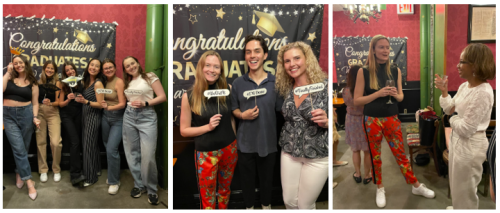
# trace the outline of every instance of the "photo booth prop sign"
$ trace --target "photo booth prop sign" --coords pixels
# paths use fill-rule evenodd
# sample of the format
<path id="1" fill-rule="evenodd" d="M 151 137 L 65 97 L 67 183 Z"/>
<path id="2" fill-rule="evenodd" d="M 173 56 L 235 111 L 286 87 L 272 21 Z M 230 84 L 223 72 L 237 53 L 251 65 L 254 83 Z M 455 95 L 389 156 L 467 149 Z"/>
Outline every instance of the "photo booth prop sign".
<path id="1" fill-rule="evenodd" d="M 323 83 L 315 83 L 317 84 L 312 84 L 304 86 L 296 87 L 294 90 L 294 94 L 300 97 L 298 98 L 300 98 L 305 94 L 309 94 L 309 98 L 311 103 L 311 107 L 313 111 L 314 109 L 312 101 L 312 93 L 318 92 L 323 90 L 325 86 Z"/>
<path id="2" fill-rule="evenodd" d="M 255 106 L 257 106 L 257 96 L 261 96 L 266 94 L 267 93 L 267 89 L 265 88 L 260 88 L 262 89 L 249 90 L 244 92 L 243 95 L 243 96 L 248 99 L 247 100 L 251 97 L 255 97 Z"/>
<path id="3" fill-rule="evenodd" d="M 337 37 L 333 39 L 335 61 L 337 78 L 337 83 L 346 83 L 347 72 L 348 72 L 352 65 L 359 65 L 363 66 L 366 62 L 369 52 L 371 37 Z M 389 38 L 389 42 L 391 48 L 389 57 L 392 63 L 396 63 L 400 69 L 402 74 L 402 81 L 406 83 L 407 75 L 407 38 Z"/>
<path id="4" fill-rule="evenodd" d="M 44 63 L 49 60 L 54 61 L 58 67 L 59 75 L 64 68 L 62 64 L 66 61 L 70 61 L 74 63 L 77 69 L 77 75 L 81 77 L 91 59 L 96 58 L 102 61 L 107 58 L 114 60 L 115 56 L 116 25 L 112 23 L 82 22 L 78 20 L 67 20 L 39 18 L 15 17 L 4 17 L 3 22 L 3 67 L 6 67 L 12 60 L 12 55 L 22 55 L 27 58 L 33 70 L 36 77 L 39 79 Z M 7 69 L 2 70 L 5 73 Z"/>
<path id="5" fill-rule="evenodd" d="M 204 91 L 204 95 L 207 99 L 207 100 L 211 98 L 212 97 L 228 96 L 230 93 L 231 92 L 227 89 L 217 89 L 213 90 L 208 90 Z M 218 105 L 218 114 L 220 114 L 219 99 L 217 99 Z"/>
<path id="6" fill-rule="evenodd" d="M 293 41 L 302 41 L 310 45 L 315 54 L 319 59 L 323 22 L 323 5 L 188 5 L 174 5 L 172 10 L 173 18 L 173 40 L 170 44 L 173 51 L 173 68 L 172 66 L 174 89 L 174 123 L 179 126 L 179 118 L 182 95 L 194 84 L 197 64 L 202 54 L 210 49 L 219 53 L 222 59 L 222 66 L 229 85 L 235 79 L 248 72 L 244 54 L 244 38 L 248 35 L 260 35 L 264 38 L 269 50 L 268 55 L 263 64 L 265 70 L 275 75 L 279 48 Z"/>

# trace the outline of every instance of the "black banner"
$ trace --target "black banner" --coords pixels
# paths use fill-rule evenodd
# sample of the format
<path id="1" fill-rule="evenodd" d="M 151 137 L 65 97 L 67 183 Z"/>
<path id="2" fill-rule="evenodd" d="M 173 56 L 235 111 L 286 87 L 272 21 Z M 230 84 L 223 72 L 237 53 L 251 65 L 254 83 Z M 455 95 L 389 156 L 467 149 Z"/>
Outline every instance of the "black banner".
<path id="1" fill-rule="evenodd" d="M 99 58 L 101 61 L 107 58 L 115 60 L 116 25 L 111 23 L 84 23 L 79 21 L 37 18 L 26 18 L 4 17 L 3 22 L 3 67 L 7 66 L 11 62 L 11 58 L 15 55 L 21 54 L 27 57 L 33 69 L 35 76 L 39 79 L 45 61 L 52 60 L 58 65 L 59 77 L 63 68 L 62 64 L 66 61 L 72 61 L 76 66 L 78 75 L 82 77 L 84 69 L 88 66 L 88 62 L 94 58 Z M 5 73 L 7 69 L 3 68 L 3 72 Z"/>
<path id="2" fill-rule="evenodd" d="M 360 65 L 364 65 L 368 57 L 370 44 L 372 37 L 339 37 L 333 39 L 334 47 L 334 53 L 336 69 L 337 79 L 337 83 L 346 83 L 346 75 L 351 66 L 356 64 Z M 389 38 L 390 45 L 391 49 L 389 58 L 391 59 L 391 63 L 396 63 L 400 69 L 402 74 L 402 82 L 405 82 L 407 78 L 407 38 Z"/>
<path id="3" fill-rule="evenodd" d="M 173 12 L 173 47 L 173 54 L 174 112 L 174 122 L 178 125 L 182 94 L 191 87 L 194 82 L 197 63 L 201 55 L 208 50 L 216 50 L 221 56 L 229 83 L 248 72 L 248 68 L 244 56 L 244 37 L 250 34 L 263 36 L 268 46 L 269 50 L 267 59 L 264 63 L 264 70 L 275 74 L 278 53 L 280 48 L 288 43 L 296 41 L 303 41 L 311 46 L 315 54 L 319 59 L 323 21 L 323 5 L 189 5 L 173 5 Z"/>

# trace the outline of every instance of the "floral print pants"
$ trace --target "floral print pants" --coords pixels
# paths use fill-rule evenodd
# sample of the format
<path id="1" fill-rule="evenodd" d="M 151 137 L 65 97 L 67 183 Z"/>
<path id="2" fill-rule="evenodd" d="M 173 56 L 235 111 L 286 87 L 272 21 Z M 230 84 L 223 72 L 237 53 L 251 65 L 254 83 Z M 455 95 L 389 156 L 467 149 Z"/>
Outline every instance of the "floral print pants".
<path id="1" fill-rule="evenodd" d="M 218 190 L 218 196 L 217 200 L 219 209 L 227 209 L 230 196 L 230 187 L 238 157 L 237 152 L 237 143 L 236 140 L 234 142 L 224 148 L 218 150 L 205 152 L 195 151 L 195 162 L 196 166 L 201 203 L 201 209 L 215 209 L 216 203 L 216 191 L 217 181 L 219 185 Z"/>
<path id="2" fill-rule="evenodd" d="M 405 179 L 408 184 L 412 184 L 417 182 L 408 159 L 407 158 L 405 153 L 401 129 L 401 123 L 396 115 L 389 117 L 373 117 L 365 116 L 363 124 L 370 150 L 372 161 L 374 183 L 378 185 L 382 183 L 382 172 L 381 165 L 382 167 L 381 152 L 381 144 L 383 137 L 385 137 Z"/>

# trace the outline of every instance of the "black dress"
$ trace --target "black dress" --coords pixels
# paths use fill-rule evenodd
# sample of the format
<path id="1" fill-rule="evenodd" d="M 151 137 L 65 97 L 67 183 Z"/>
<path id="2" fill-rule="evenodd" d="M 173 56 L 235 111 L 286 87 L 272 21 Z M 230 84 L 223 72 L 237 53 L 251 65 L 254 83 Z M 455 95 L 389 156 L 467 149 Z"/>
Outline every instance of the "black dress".
<path id="1" fill-rule="evenodd" d="M 83 104 L 83 109 L 82 117 L 83 135 L 82 145 L 83 149 L 83 172 L 86 178 L 86 182 L 92 184 L 98 182 L 98 177 L 97 173 L 101 171 L 101 167 L 99 155 L 98 137 L 101 124 L 101 116 L 102 110 L 94 108 L 88 105 Z M 97 102 L 97 101 L 94 89 L 95 83 L 101 80 L 98 79 L 88 88 L 84 90 L 82 94 L 85 99 L 92 102 Z"/>

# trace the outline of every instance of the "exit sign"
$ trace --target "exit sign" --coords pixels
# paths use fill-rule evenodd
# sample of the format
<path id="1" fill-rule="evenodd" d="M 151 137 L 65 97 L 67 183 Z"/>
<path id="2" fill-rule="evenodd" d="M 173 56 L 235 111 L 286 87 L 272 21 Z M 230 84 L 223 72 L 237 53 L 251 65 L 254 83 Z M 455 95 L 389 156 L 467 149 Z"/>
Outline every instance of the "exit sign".
<path id="1" fill-rule="evenodd" d="M 400 14 L 414 14 L 414 4 L 397 4 L 397 12 L 398 16 Z"/>

